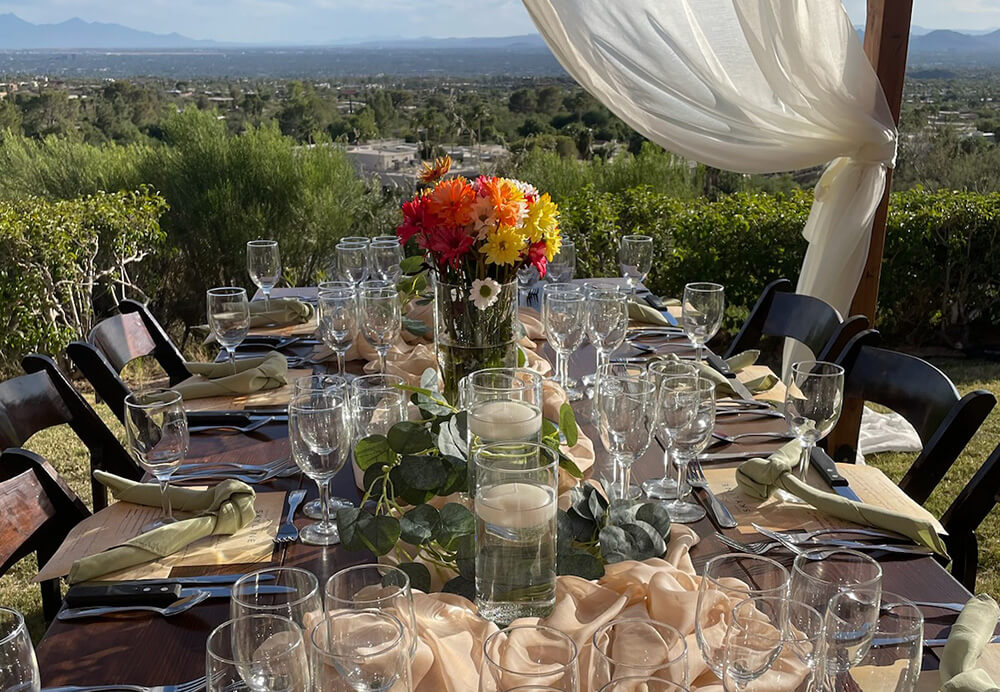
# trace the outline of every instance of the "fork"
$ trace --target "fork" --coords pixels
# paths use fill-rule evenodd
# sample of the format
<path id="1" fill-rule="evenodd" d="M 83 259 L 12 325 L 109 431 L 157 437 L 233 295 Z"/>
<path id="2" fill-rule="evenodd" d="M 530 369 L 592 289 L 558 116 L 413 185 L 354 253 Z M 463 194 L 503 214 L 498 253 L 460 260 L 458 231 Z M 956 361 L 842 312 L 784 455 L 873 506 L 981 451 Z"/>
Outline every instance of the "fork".
<path id="1" fill-rule="evenodd" d="M 288 511 L 285 522 L 280 527 L 273 541 L 277 544 L 291 543 L 298 540 L 299 532 L 293 521 L 296 510 L 304 498 L 306 493 L 305 489 L 299 489 L 290 492 L 287 499 Z"/>
<path id="2" fill-rule="evenodd" d="M 762 555 L 780 547 L 783 547 L 796 554 L 800 554 L 811 548 L 848 548 L 858 550 L 872 550 L 909 555 L 930 555 L 932 551 L 916 546 L 903 546 L 876 544 L 867 544 L 856 541 L 840 540 L 834 539 L 812 543 L 797 545 L 789 540 L 779 541 L 762 541 L 745 544 L 717 532 L 716 537 L 720 542 L 737 551 L 758 555 Z"/>
<path id="3" fill-rule="evenodd" d="M 41 692 L 96 692 L 118 690 L 129 692 L 197 692 L 205 688 L 207 680 L 205 676 L 174 685 L 156 686 L 146 686 L 123 684 L 113 684 L 82 686 L 67 686 L 44 688 Z"/>
<path id="4" fill-rule="evenodd" d="M 710 446 L 717 446 L 722 443 L 731 444 L 736 442 L 741 439 L 753 437 L 780 439 L 786 439 L 788 440 L 795 439 L 795 436 L 785 432 L 764 431 L 758 432 L 749 432 L 739 433 L 735 435 L 727 435 L 713 431 L 712 435 L 717 441 Z"/>
<path id="5" fill-rule="evenodd" d="M 232 424 L 189 426 L 188 433 L 222 432 L 247 433 L 252 432 L 274 421 L 274 416 L 268 416 L 257 420 L 245 426 L 240 426 Z"/>
<path id="6" fill-rule="evenodd" d="M 723 528 L 735 528 L 738 524 L 734 517 L 728 509 L 715 495 L 708 486 L 707 480 L 703 472 L 701 465 L 698 461 L 692 461 L 688 463 L 687 472 L 687 482 L 694 488 L 703 490 L 708 498 L 712 512 L 718 525 Z"/>

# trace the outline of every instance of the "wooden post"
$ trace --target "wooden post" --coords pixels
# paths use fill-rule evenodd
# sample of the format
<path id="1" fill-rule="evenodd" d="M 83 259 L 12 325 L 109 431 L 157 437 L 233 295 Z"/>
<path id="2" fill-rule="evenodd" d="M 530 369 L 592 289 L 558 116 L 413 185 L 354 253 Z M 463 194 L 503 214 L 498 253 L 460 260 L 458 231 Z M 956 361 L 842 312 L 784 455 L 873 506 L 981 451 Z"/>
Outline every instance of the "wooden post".
<path id="1" fill-rule="evenodd" d="M 876 71 L 894 120 L 898 124 L 902 99 L 913 0 L 868 0 L 864 45 L 865 52 Z M 853 299 L 850 314 L 865 314 L 874 327 L 880 276 L 886 233 L 887 215 L 890 197 L 892 173 L 890 169 L 887 174 L 884 194 L 874 216 L 867 261 Z M 845 457 L 844 451 L 856 449 L 863 405 L 846 402 L 838 426 L 827 441 L 827 447 L 839 461 L 854 461 Z"/>

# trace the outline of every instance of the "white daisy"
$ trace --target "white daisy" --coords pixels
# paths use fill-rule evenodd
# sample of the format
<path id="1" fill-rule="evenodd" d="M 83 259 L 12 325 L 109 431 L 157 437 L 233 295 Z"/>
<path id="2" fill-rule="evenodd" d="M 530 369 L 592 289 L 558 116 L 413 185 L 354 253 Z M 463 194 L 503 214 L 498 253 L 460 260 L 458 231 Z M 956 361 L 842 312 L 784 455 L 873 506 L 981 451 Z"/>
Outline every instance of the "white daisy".
<path id="1" fill-rule="evenodd" d="M 484 310 L 493 304 L 497 300 L 500 288 L 498 282 L 490 278 L 482 280 L 478 279 L 473 281 L 470 293 L 470 299 L 479 310 Z"/>

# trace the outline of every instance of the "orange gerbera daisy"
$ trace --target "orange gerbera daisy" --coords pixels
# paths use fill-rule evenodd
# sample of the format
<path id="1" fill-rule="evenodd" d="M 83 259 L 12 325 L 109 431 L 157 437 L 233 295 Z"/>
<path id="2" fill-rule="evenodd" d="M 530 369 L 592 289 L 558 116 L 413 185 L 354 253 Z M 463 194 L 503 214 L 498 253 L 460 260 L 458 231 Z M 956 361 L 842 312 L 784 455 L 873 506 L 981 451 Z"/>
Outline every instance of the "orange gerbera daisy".
<path id="1" fill-rule="evenodd" d="M 423 162 L 423 169 L 418 176 L 422 183 L 432 183 L 442 178 L 447 174 L 452 165 L 452 159 L 447 155 L 436 158 L 433 163 Z"/>
<path id="2" fill-rule="evenodd" d="M 499 178 L 490 178 L 483 181 L 482 189 L 492 202 L 496 210 L 496 218 L 500 225 L 513 227 L 518 225 L 526 208 L 523 192 L 507 180 Z"/>
<path id="3" fill-rule="evenodd" d="M 439 182 L 429 194 L 428 209 L 443 225 L 457 227 L 464 226 L 472 222 L 472 208 L 476 197 L 476 193 L 464 177 L 459 177 Z"/>

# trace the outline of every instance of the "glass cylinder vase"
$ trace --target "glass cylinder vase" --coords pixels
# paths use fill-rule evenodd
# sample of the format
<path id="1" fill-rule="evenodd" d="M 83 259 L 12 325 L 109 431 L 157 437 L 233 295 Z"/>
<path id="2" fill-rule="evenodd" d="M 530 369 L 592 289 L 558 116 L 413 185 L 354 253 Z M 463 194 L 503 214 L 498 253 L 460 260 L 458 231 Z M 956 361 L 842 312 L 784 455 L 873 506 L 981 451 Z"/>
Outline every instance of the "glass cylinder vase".
<path id="1" fill-rule="evenodd" d="M 519 334 L 517 281 L 501 285 L 495 300 L 480 309 L 470 297 L 471 286 L 450 284 L 435 280 L 434 293 L 435 345 L 442 382 L 444 395 L 452 403 L 457 403 L 459 382 L 468 374 L 486 368 L 517 366 L 517 342 Z"/>

